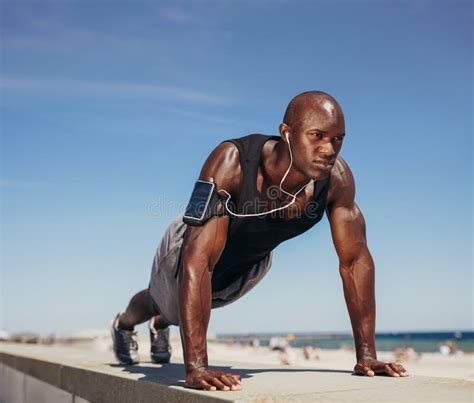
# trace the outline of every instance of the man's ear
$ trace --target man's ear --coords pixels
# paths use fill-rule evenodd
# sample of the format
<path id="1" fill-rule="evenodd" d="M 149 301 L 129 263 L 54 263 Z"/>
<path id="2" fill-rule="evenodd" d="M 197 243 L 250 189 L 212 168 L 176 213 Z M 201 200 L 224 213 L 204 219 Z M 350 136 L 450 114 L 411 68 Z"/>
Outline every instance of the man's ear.
<path id="1" fill-rule="evenodd" d="M 287 124 L 283 123 L 282 122 L 279 126 L 279 132 L 282 139 L 286 142 L 287 142 L 287 135 L 288 134 L 285 134 L 290 132 L 290 128 Z"/>

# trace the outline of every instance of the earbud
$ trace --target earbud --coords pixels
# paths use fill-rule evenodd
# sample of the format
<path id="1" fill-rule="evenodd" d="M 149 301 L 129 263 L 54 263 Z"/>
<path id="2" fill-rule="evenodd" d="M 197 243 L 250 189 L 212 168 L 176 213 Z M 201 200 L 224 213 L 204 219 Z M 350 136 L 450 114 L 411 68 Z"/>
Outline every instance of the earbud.
<path id="1" fill-rule="evenodd" d="M 287 130 L 285 133 L 287 141 L 289 142 L 289 133 Z"/>

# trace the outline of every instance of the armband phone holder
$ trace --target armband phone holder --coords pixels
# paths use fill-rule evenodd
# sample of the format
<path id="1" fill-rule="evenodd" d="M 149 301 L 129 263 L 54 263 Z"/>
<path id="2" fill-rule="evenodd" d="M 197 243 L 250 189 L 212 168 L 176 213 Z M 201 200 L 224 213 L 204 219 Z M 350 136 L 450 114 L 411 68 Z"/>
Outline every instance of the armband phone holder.
<path id="1" fill-rule="evenodd" d="M 214 216 L 221 216 L 226 214 L 226 210 L 222 202 L 220 197 L 215 188 L 215 183 L 213 182 L 201 180 L 197 180 L 195 184 L 188 204 L 183 217 L 183 222 L 188 225 L 195 226 L 201 226 Z"/>

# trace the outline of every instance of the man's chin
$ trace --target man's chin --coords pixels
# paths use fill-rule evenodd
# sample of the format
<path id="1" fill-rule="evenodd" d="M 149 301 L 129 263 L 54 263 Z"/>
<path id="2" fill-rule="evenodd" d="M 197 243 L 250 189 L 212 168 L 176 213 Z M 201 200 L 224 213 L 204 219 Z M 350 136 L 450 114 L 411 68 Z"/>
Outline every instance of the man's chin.
<path id="1" fill-rule="evenodd" d="M 309 176 L 314 180 L 323 180 L 329 177 L 331 172 L 332 166 L 330 169 L 326 169 L 322 170 L 318 169 L 319 170 L 313 170 L 310 174 Z"/>

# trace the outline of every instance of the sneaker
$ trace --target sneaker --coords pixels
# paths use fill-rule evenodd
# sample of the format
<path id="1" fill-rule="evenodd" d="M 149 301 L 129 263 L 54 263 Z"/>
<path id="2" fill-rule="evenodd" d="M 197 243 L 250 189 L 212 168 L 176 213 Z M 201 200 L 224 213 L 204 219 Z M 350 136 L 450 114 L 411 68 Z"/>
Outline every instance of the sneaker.
<path id="1" fill-rule="evenodd" d="M 127 365 L 133 365 L 139 363 L 137 335 L 136 331 L 125 330 L 118 328 L 119 318 L 122 313 L 118 313 L 111 325 L 111 331 L 113 342 L 113 351 L 117 360 L 120 364 Z"/>
<path id="2" fill-rule="evenodd" d="M 170 330 L 169 327 L 165 329 L 155 329 L 154 325 L 155 317 L 153 317 L 149 323 L 150 336 L 151 350 L 150 352 L 152 361 L 159 364 L 165 363 L 169 363 L 171 357 L 172 349 L 169 343 L 169 334 Z"/>

